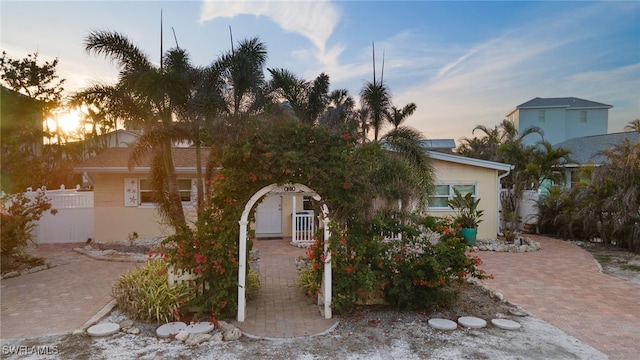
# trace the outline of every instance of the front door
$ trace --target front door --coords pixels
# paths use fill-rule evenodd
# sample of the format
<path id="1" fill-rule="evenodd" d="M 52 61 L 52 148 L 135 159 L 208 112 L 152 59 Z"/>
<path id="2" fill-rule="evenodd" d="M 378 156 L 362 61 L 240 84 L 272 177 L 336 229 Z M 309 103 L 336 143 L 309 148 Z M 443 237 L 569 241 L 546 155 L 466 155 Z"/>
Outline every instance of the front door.
<path id="1" fill-rule="evenodd" d="M 256 237 L 282 237 L 282 197 L 279 195 L 268 195 L 258 206 L 256 209 Z"/>

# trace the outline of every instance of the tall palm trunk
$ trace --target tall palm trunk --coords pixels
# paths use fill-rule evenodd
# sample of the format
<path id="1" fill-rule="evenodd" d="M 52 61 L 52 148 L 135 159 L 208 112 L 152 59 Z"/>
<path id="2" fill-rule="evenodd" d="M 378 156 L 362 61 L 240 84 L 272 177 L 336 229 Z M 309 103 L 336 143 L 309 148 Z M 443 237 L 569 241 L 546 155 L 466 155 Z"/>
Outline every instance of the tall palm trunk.
<path id="1" fill-rule="evenodd" d="M 173 226 L 175 227 L 177 232 L 184 228 L 186 225 L 186 220 L 183 209 L 180 194 L 180 190 L 179 188 L 172 155 L 171 154 L 171 141 L 164 141 L 163 146 L 163 151 L 165 152 L 164 161 L 164 165 L 167 176 L 168 194 L 170 198 L 171 204 L 172 221 L 174 222 Z"/>
<path id="2" fill-rule="evenodd" d="M 195 141 L 196 163 L 196 177 L 197 185 L 196 183 L 197 193 L 197 215 L 199 221 L 203 212 L 204 204 L 204 189 L 203 182 L 202 165 L 201 150 L 200 131 L 200 127 L 199 123 L 200 119 L 199 118 L 196 120 L 195 131 Z"/>

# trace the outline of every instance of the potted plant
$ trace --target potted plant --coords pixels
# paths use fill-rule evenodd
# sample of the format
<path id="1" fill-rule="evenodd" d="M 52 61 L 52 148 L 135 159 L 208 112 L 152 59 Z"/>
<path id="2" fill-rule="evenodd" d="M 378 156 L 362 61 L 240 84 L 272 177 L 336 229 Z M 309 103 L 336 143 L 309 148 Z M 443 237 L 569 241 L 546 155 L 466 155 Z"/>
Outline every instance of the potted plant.
<path id="1" fill-rule="evenodd" d="M 482 221 L 481 218 L 484 211 L 478 209 L 478 205 L 481 199 L 474 199 L 472 193 L 467 193 L 463 195 L 456 189 L 454 187 L 455 196 L 448 201 L 448 205 L 459 212 L 458 213 L 453 222 L 461 227 L 460 232 L 468 245 L 474 245 L 476 240 L 478 224 Z"/>

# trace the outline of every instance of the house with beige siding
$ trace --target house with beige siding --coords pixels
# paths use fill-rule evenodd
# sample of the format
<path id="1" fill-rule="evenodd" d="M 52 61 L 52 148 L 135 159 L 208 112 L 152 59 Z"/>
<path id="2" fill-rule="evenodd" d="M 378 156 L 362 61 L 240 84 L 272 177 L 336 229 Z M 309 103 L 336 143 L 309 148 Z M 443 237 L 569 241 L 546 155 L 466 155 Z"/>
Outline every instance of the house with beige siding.
<path id="1" fill-rule="evenodd" d="M 162 222 L 155 205 L 151 200 L 151 190 L 149 185 L 150 161 L 143 161 L 142 165 L 136 166 L 129 170 L 128 165 L 131 148 L 126 147 L 108 149 L 97 156 L 86 161 L 75 168 L 75 172 L 86 173 L 93 183 L 95 240 L 100 241 L 115 241 L 127 239 L 128 235 L 136 232 L 140 238 L 151 238 L 167 236 L 173 234 L 173 228 Z M 187 218 L 194 222 L 196 213 L 196 160 L 194 148 L 173 148 L 172 152 L 177 175 L 180 192 Z M 203 158 L 208 157 L 208 150 L 204 149 Z"/>
<path id="2" fill-rule="evenodd" d="M 474 198 L 480 198 L 479 210 L 484 210 L 482 221 L 479 225 L 477 237 L 481 239 L 486 238 L 495 238 L 500 231 L 499 205 L 500 179 L 508 175 L 513 168 L 512 165 L 460 156 L 448 153 L 428 151 L 435 171 L 436 181 L 435 190 L 429 197 L 427 212 L 431 215 L 440 217 L 455 216 L 456 212 L 447 206 L 447 201 L 454 196 L 454 188 L 463 194 L 471 192 Z"/>
<path id="3" fill-rule="evenodd" d="M 110 149 L 76 167 L 77 172 L 86 174 L 92 179 L 94 195 L 94 208 L 95 240 L 101 242 L 125 240 L 134 231 L 142 238 L 164 237 L 173 234 L 173 228 L 162 222 L 155 205 L 152 203 L 148 177 L 151 168 L 143 162 L 129 170 L 128 163 L 131 147 Z M 484 211 L 483 222 L 479 225 L 478 238 L 493 238 L 499 231 L 499 190 L 500 178 L 508 175 L 512 167 L 506 164 L 469 158 L 447 153 L 428 151 L 433 163 L 437 182 L 434 194 L 430 194 L 427 212 L 435 216 L 454 216 L 456 212 L 447 206 L 447 200 L 453 196 L 453 188 L 463 193 L 470 192 L 477 198 L 482 199 L 479 206 Z M 257 207 L 255 221 L 252 226 L 258 238 L 303 237 L 313 236 L 313 231 L 318 225 L 306 195 L 272 194 L 265 197 Z M 172 148 L 173 155 L 180 191 L 188 221 L 196 221 L 196 160 L 194 148 Z M 208 150 L 203 148 L 203 158 L 208 158 Z"/>

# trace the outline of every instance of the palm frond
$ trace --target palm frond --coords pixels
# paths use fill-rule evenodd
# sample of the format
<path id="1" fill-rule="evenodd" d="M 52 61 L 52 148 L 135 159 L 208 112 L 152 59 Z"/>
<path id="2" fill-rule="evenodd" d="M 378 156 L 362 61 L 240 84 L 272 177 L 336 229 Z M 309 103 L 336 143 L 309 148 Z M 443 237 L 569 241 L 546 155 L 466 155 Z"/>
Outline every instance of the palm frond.
<path id="1" fill-rule="evenodd" d="M 89 34 L 85 40 L 85 50 L 88 52 L 93 52 L 97 54 L 102 55 L 111 60 L 116 62 L 122 67 L 121 74 L 132 74 L 148 70 L 152 67 L 147 55 L 145 54 L 124 35 L 116 32 L 106 31 L 94 31 Z"/>

